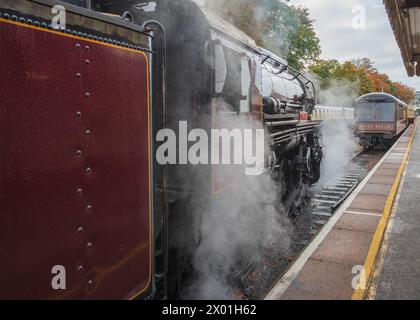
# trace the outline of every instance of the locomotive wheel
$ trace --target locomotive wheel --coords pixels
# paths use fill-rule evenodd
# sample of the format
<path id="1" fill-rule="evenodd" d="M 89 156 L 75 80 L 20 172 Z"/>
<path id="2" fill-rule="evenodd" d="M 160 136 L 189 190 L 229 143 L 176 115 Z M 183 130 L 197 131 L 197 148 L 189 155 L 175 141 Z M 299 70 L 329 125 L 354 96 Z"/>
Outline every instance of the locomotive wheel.
<path id="1" fill-rule="evenodd" d="M 320 179 L 321 175 L 321 165 L 320 163 L 316 163 L 312 165 L 312 179 L 310 184 L 313 185 L 317 183 Z"/>

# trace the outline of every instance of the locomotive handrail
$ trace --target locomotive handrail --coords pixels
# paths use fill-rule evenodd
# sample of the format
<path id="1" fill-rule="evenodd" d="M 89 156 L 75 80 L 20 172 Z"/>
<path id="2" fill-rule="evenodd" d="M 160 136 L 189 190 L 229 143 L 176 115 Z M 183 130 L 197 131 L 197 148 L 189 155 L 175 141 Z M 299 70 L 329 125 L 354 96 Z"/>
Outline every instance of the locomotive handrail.
<path id="1" fill-rule="evenodd" d="M 162 109 L 162 121 L 161 125 L 163 129 L 167 127 L 167 99 L 166 85 L 167 46 L 167 41 L 166 30 L 163 24 L 157 20 L 152 19 L 143 22 L 141 26 L 144 32 L 151 32 L 153 40 L 153 51 L 155 56 L 161 49 L 162 53 L 160 56 L 162 60 L 161 65 L 161 77 L 160 81 L 161 89 L 161 100 L 157 99 L 162 104 L 157 107 Z M 156 270 L 155 276 L 157 281 L 163 281 L 164 291 L 166 294 L 168 285 L 167 278 L 169 270 L 169 206 L 168 183 L 168 170 L 166 165 L 162 166 L 163 176 L 162 182 L 163 186 L 163 213 L 161 218 L 163 227 L 162 233 L 163 237 L 162 242 L 163 266 L 161 270 Z M 161 47 L 157 49 L 156 39 L 154 34 L 156 30 L 155 27 L 159 29 L 161 33 Z M 159 92 L 158 88 L 155 92 Z"/>

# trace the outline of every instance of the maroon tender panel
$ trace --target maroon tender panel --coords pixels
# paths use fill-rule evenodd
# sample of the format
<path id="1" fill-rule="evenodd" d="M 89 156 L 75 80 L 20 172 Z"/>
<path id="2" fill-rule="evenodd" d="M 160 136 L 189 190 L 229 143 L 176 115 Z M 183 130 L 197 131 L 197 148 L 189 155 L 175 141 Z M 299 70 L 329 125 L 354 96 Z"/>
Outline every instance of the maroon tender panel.
<path id="1" fill-rule="evenodd" d="M 0 20 L 0 223 L 0 298 L 60 298 L 69 299 L 126 298 L 148 288 L 150 279 L 150 206 L 148 88 L 147 57 L 142 53 L 91 42 Z M 67 290 L 53 290 L 51 284 L 53 276 L 51 272 L 54 264 L 66 267 Z"/>

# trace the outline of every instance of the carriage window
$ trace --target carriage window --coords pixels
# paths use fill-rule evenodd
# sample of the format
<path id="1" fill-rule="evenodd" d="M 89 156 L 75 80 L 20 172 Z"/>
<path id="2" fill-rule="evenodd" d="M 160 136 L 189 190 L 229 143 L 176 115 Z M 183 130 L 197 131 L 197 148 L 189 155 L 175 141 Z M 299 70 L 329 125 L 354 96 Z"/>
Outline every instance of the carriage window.
<path id="1" fill-rule="evenodd" d="M 356 107 L 356 115 L 357 121 L 378 121 L 393 122 L 395 119 L 395 103 L 380 103 L 374 102 L 376 103 L 359 103 Z"/>
<path id="2" fill-rule="evenodd" d="M 399 104 L 398 107 L 398 114 L 397 118 L 399 118 L 396 120 L 401 120 L 405 118 L 405 109 L 403 105 Z"/>

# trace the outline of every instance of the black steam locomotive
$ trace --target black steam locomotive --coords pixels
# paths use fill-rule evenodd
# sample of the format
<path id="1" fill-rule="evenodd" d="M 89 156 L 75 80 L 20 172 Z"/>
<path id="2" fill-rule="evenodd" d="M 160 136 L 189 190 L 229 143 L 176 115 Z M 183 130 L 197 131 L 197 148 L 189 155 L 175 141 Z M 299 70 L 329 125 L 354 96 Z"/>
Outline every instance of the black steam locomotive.
<path id="1" fill-rule="evenodd" d="M 259 128 L 265 129 L 266 147 L 256 178 L 269 175 L 280 188 L 279 198 L 288 214 L 299 206 L 299 196 L 304 188 L 317 182 L 320 177 L 320 165 L 323 155 L 320 140 L 320 121 L 311 121 L 310 117 L 315 105 L 315 87 L 308 77 L 288 66 L 287 62 L 270 52 L 257 46 L 253 40 L 220 17 L 190 0 L 94 0 L 40 1 L 20 0 L 15 2 L 0 1 L 9 17 L 22 15 L 32 21 L 46 19 L 47 7 L 57 4 L 64 5 L 70 17 L 67 21 L 67 29 L 56 31 L 71 35 L 71 41 L 79 41 L 71 47 L 80 48 L 81 40 L 94 43 L 85 47 L 101 46 L 102 41 L 113 48 L 122 47 L 146 52 L 150 56 L 149 73 L 151 100 L 149 141 L 151 154 L 153 209 L 150 250 L 153 275 L 140 295 L 155 291 L 172 296 L 179 288 L 182 276 L 190 266 L 189 260 L 192 247 L 204 239 L 193 230 L 194 212 L 209 199 L 222 198 L 236 184 L 250 183 L 243 166 L 215 165 L 160 165 L 155 156 L 160 145 L 154 139 L 162 129 L 178 130 L 181 121 L 187 123 L 190 129 L 199 128 L 209 133 L 212 129 Z M 132 88 L 134 76 L 114 75 L 115 79 L 105 77 L 92 80 L 92 86 L 116 80 L 115 91 L 108 90 L 105 94 L 117 97 L 125 93 L 119 92 L 122 83 Z M 103 68 L 108 68 L 116 62 L 127 59 L 122 55 L 113 55 L 96 48 L 89 53 L 107 61 Z M 112 287 L 101 287 L 99 282 L 89 278 L 88 284 L 95 289 L 82 294 L 93 297 L 113 297 L 103 293 Z M 119 157 L 132 154 L 128 145 L 117 154 L 102 154 L 94 160 L 99 164 L 112 158 L 117 165 Z M 115 265 L 128 263 L 126 259 L 110 252 Z M 127 112 L 126 97 L 121 96 L 121 113 Z M 123 146 L 135 137 L 127 134 L 118 146 Z M 123 193 L 126 197 L 132 192 L 134 199 L 137 183 L 131 190 Z M 110 122 L 122 119 L 114 114 L 112 119 L 102 114 Z M 118 236 L 108 234 L 107 238 L 118 242 Z M 126 296 L 135 290 L 127 284 Z M 104 122 L 91 122 L 97 125 L 99 133 Z M 85 58 L 81 68 L 94 58 Z M 141 45 L 136 43 L 137 35 L 141 35 Z M 139 90 L 148 91 L 143 82 Z M 81 297 L 76 289 L 74 297 Z M 73 270 L 82 270 L 82 264 Z M 127 166 L 125 174 L 133 168 Z M 94 172 L 89 166 L 87 174 Z M 82 288 L 76 280 L 75 287 Z M 83 117 L 79 110 L 76 117 Z M 105 198 L 98 195 L 98 202 Z M 92 206 L 88 205 L 88 211 L 92 211 Z M 113 135 L 112 129 L 106 134 Z M 87 128 L 86 135 L 92 132 Z M 113 204 L 119 203 L 117 197 Z M 104 190 L 103 186 L 95 190 Z"/>

